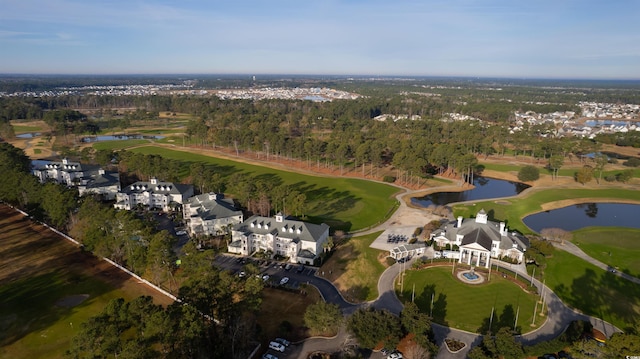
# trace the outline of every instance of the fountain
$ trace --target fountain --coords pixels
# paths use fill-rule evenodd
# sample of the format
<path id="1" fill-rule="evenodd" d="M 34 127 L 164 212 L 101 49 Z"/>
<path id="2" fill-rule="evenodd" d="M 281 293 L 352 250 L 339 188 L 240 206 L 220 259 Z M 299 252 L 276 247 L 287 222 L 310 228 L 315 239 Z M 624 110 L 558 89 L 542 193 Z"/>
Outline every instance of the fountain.
<path id="1" fill-rule="evenodd" d="M 476 268 L 472 266 L 470 270 L 470 271 L 462 273 L 462 274 L 467 280 L 472 281 L 478 280 L 480 278 L 476 273 L 475 275 L 474 268 Z"/>
<path id="2" fill-rule="evenodd" d="M 484 276 L 475 272 L 475 268 L 473 267 L 469 270 L 458 272 L 457 277 L 462 281 L 469 284 L 480 284 L 484 282 L 485 280 Z"/>

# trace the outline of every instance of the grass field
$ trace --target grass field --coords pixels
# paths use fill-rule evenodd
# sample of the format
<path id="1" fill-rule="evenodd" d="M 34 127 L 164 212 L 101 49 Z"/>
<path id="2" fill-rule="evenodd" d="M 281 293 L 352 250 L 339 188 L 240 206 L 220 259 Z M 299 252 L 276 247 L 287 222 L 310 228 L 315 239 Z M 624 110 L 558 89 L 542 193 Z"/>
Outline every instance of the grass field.
<path id="1" fill-rule="evenodd" d="M 215 171 L 226 177 L 237 172 L 245 172 L 253 177 L 260 176 L 269 177 L 281 183 L 286 184 L 292 189 L 305 194 L 307 199 L 307 209 L 305 214 L 311 222 L 318 223 L 324 222 L 334 229 L 341 229 L 351 231 L 369 227 L 383 221 L 395 207 L 397 201 L 392 196 L 399 190 L 395 187 L 375 182 L 350 178 L 325 177 L 308 175 L 238 162 L 154 146 L 143 146 L 132 150 L 133 152 L 160 155 L 166 158 L 182 161 L 187 169 L 191 163 L 200 162 L 214 166 Z"/>
<path id="2" fill-rule="evenodd" d="M 79 331 L 81 323 L 100 312 L 111 299 L 120 297 L 132 299 L 141 295 L 154 295 L 158 304 L 169 304 L 171 300 L 138 283 L 119 270 L 94 257 L 39 225 L 33 223 L 4 205 L 0 205 L 0 273 L 0 358 L 62 358 L 64 351 L 68 349 L 71 338 Z"/>
<path id="3" fill-rule="evenodd" d="M 640 277 L 640 230 L 629 228 L 598 227 L 596 228 L 587 228 L 575 231 L 572 242 L 576 244 L 586 253 L 592 257 L 612 267 L 636 277 Z"/>
<path id="4" fill-rule="evenodd" d="M 295 292 L 289 292 L 284 290 L 269 288 L 263 289 L 263 300 L 257 320 L 260 327 L 259 339 L 265 348 L 269 341 L 277 337 L 281 337 L 289 340 L 293 342 L 301 340 L 309 336 L 308 330 L 304 325 L 304 314 L 308 306 L 321 300 L 319 293 L 314 287 L 309 287 L 305 289 L 305 295 Z"/>
<path id="5" fill-rule="evenodd" d="M 320 269 L 320 273 L 324 273 L 324 277 L 328 279 L 336 285 L 346 299 L 353 302 L 359 302 L 372 300 L 377 298 L 378 294 L 377 285 L 379 278 L 386 267 L 382 262 L 387 253 L 370 247 L 371 243 L 379 236 L 381 232 L 377 232 L 364 236 L 354 237 L 341 244 L 327 261 Z"/>
<path id="6" fill-rule="evenodd" d="M 93 143 L 92 147 L 97 150 L 111 150 L 113 151 L 128 148 L 134 146 L 150 143 L 150 140 L 144 139 L 128 139 L 126 140 L 108 141 L 104 141 Z"/>
<path id="7" fill-rule="evenodd" d="M 13 124 L 12 126 L 15 133 L 25 133 L 36 132 L 40 132 L 44 129 L 40 126 L 26 125 L 19 125 Z"/>
<path id="8" fill-rule="evenodd" d="M 404 291 L 400 292 L 398 288 L 398 297 L 404 301 L 411 301 L 413 289 L 415 283 L 415 302 L 423 313 L 432 314 L 434 322 L 455 328 L 472 332 L 485 332 L 489 325 L 492 309 L 495 308 L 492 325 L 493 333 L 505 325 L 513 328 L 517 315 L 517 327 L 520 332 L 524 333 L 532 330 L 542 324 L 545 318 L 536 314 L 535 327 L 531 326 L 535 307 L 538 297 L 532 294 L 528 294 L 517 285 L 497 275 L 493 275 L 490 282 L 478 285 L 471 285 L 463 283 L 452 275 L 450 266 L 444 267 L 433 267 L 425 269 L 407 271 L 405 276 Z M 433 311 L 431 311 L 431 303 L 433 293 Z"/>
<path id="9" fill-rule="evenodd" d="M 527 215 L 542 211 L 542 205 L 547 203 L 571 200 L 582 199 L 586 202 L 595 200 L 616 202 L 616 200 L 621 201 L 635 201 L 640 202 L 640 191 L 610 188 L 596 189 L 564 189 L 555 189 L 541 190 L 522 197 L 513 198 L 503 201 L 498 201 L 490 200 L 477 202 L 473 204 L 457 205 L 453 207 L 454 216 L 474 217 L 480 209 L 484 209 L 488 213 L 489 217 L 498 220 L 505 221 L 510 229 L 514 229 L 526 234 L 533 232 L 525 226 L 521 219 Z"/>
<path id="10" fill-rule="evenodd" d="M 562 250 L 556 250 L 552 259 L 548 261 L 548 266 L 543 277 L 547 284 L 567 305 L 579 309 L 586 314 L 601 318 L 615 325 L 622 330 L 633 327 L 637 332 L 640 328 L 640 286 L 586 262 Z"/>

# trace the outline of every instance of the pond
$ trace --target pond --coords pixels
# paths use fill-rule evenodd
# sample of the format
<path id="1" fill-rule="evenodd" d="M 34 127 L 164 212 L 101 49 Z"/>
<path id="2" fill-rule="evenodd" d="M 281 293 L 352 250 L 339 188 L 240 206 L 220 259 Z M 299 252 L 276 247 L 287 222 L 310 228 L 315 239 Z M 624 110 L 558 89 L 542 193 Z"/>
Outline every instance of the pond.
<path id="1" fill-rule="evenodd" d="M 531 186 L 522 183 L 483 177 L 479 176 L 474 179 L 475 188 L 460 192 L 441 192 L 433 193 L 423 197 L 415 197 L 411 199 L 412 204 L 427 208 L 431 205 L 446 205 L 451 203 L 475 200 L 483 200 L 487 199 L 505 197 L 517 195 Z"/>
<path id="2" fill-rule="evenodd" d="M 560 228 L 567 231 L 571 231 L 591 226 L 615 226 L 635 228 L 640 229 L 640 221 L 638 221 L 638 215 L 640 212 L 640 205 L 634 204 L 606 203 L 584 203 L 530 215 L 524 218 L 523 221 L 530 229 L 539 233 L 543 228 Z"/>
<path id="3" fill-rule="evenodd" d="M 137 139 L 161 139 L 165 136 L 151 135 L 145 135 L 133 134 L 131 135 L 102 135 L 86 137 L 82 137 L 82 142 L 89 142 L 110 141 L 118 140 Z"/>
<path id="4" fill-rule="evenodd" d="M 35 133 L 24 133 L 16 135 L 16 138 L 24 139 L 28 139 L 36 137 L 41 135 L 40 131 Z"/>

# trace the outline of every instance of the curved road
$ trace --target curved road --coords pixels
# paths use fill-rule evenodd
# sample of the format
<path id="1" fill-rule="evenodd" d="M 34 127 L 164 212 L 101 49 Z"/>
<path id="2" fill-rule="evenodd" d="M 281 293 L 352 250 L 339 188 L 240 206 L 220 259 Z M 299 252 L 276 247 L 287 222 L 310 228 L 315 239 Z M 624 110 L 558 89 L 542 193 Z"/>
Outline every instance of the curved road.
<path id="1" fill-rule="evenodd" d="M 517 340 L 526 345 L 531 345 L 554 338 L 561 334 L 573 320 L 585 320 L 609 337 L 612 333 L 622 331 L 601 319 L 582 314 L 566 306 L 552 290 L 534 278 L 533 283 L 543 295 L 547 310 L 546 322 L 536 330 L 519 336 Z M 309 283 L 317 287 L 325 300 L 339 305 L 344 314 L 349 314 L 364 306 L 372 306 L 377 309 L 385 309 L 397 315 L 402 311 L 403 305 L 397 297 L 394 288 L 395 280 L 400 271 L 400 264 L 396 263 L 385 270 L 378 281 L 378 289 L 379 297 L 373 301 L 361 304 L 355 304 L 345 301 L 337 289 L 328 281 L 319 277 L 312 278 Z M 437 358 L 465 358 L 470 349 L 481 342 L 482 336 L 478 334 L 464 331 L 440 325 L 434 323 L 433 328 L 436 341 L 440 348 Z M 293 357 L 305 358 L 308 353 L 319 350 L 338 350 L 353 341 L 342 327 L 337 336 L 333 338 L 311 338 L 301 342 Z M 400 213 L 413 210 L 420 211 L 409 207 L 402 198 L 417 191 L 399 193 L 396 197 L 400 204 L 398 209 L 386 222 L 376 227 L 357 234 L 368 234 L 388 228 L 390 223 L 395 222 Z M 588 256 L 573 244 L 569 243 L 558 247 L 571 253 L 607 271 L 608 266 Z M 443 343 L 446 337 L 459 340 L 467 344 L 464 350 L 454 354 L 447 351 Z M 528 281 L 532 280 L 523 265 L 517 266 L 494 260 L 497 265 L 516 272 Z M 630 281 L 640 284 L 640 279 L 618 272 L 616 274 Z M 373 353 L 372 357 L 383 358 L 379 353 Z M 410 263 L 404 265 L 410 268 Z"/>

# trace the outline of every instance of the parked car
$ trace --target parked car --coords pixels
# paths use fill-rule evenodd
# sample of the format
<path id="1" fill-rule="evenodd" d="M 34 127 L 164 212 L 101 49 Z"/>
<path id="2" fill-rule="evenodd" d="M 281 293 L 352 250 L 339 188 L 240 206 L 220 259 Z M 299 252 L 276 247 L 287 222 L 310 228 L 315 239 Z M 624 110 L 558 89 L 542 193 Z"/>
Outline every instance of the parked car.
<path id="1" fill-rule="evenodd" d="M 262 276 L 262 280 L 265 281 L 269 280 L 270 276 L 266 274 Z"/>
<path id="2" fill-rule="evenodd" d="M 262 357 L 264 359 L 277 359 L 279 358 L 269 353 L 265 353 Z"/>
<path id="3" fill-rule="evenodd" d="M 287 340 L 282 338 L 278 338 L 274 339 L 274 341 L 282 344 L 286 347 L 288 347 L 290 345 L 290 341 Z"/>
<path id="4" fill-rule="evenodd" d="M 292 265 L 290 264 L 286 264 L 284 268 L 287 272 L 288 271 L 292 268 Z"/>
<path id="5" fill-rule="evenodd" d="M 243 271 L 239 272 L 238 276 L 241 278 L 245 277 L 246 275 L 247 274 Z"/>
<path id="6" fill-rule="evenodd" d="M 300 265 L 297 269 L 298 274 L 299 273 L 303 272 L 305 268 L 304 265 Z"/>
<path id="7" fill-rule="evenodd" d="M 276 351 L 283 352 L 285 351 L 285 347 L 283 344 L 273 341 L 272 340 L 269 344 L 269 348 Z"/>
<path id="8" fill-rule="evenodd" d="M 284 284 L 288 283 L 289 279 L 288 277 L 283 277 L 280 282 L 280 285 L 286 285 Z"/>
<path id="9" fill-rule="evenodd" d="M 176 235 L 180 236 L 188 234 L 187 233 L 187 232 L 183 230 L 178 230 L 180 231 L 176 231 Z"/>
<path id="10" fill-rule="evenodd" d="M 403 356 L 401 352 L 397 351 L 393 351 L 392 353 L 387 356 L 387 359 L 403 359 Z"/>

